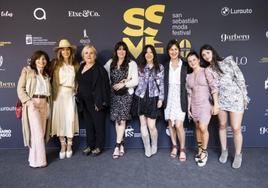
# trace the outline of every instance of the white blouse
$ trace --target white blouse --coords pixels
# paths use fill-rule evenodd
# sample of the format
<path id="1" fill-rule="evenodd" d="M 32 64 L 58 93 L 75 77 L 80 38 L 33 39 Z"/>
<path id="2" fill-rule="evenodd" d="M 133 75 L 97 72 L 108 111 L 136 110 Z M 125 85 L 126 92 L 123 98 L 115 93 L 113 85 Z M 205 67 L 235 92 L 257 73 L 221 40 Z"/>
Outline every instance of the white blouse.
<path id="1" fill-rule="evenodd" d="M 65 62 L 61 68 L 60 67 L 59 74 L 59 84 L 63 86 L 70 87 L 74 87 L 75 85 L 75 71 L 74 66 L 70 65 L 66 65 Z"/>
<path id="2" fill-rule="evenodd" d="M 174 70 L 172 66 L 172 62 L 170 60 L 169 67 L 169 84 L 181 84 L 181 75 L 180 77 L 181 73 L 182 61 L 183 60 L 179 59 L 179 63 L 177 68 Z"/>
<path id="3" fill-rule="evenodd" d="M 34 94 L 35 95 L 44 95 L 49 96 L 50 94 L 46 83 L 48 82 L 48 78 L 46 76 L 44 79 L 44 76 L 40 74 L 39 74 L 37 75 L 36 76 L 36 88 Z"/>

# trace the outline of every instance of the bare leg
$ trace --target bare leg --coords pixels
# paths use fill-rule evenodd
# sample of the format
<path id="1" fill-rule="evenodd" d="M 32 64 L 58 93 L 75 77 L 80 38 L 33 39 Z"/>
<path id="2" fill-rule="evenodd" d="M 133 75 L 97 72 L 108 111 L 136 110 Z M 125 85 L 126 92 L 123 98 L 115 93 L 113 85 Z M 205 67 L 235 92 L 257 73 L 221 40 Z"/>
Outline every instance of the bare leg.
<path id="1" fill-rule="evenodd" d="M 140 126 L 142 127 L 140 127 L 142 139 L 143 141 L 145 151 L 145 155 L 148 157 L 152 156 L 151 155 L 151 151 L 150 140 L 147 124 L 147 119 L 144 115 L 140 115 L 142 116 L 139 116 L 140 122 Z"/>
<path id="2" fill-rule="evenodd" d="M 147 118 L 147 123 L 149 130 L 151 138 L 152 146 L 152 155 L 157 153 L 157 146 L 158 134 L 156 126 L 156 119 Z"/>
<path id="3" fill-rule="evenodd" d="M 172 149 L 170 155 L 173 159 L 174 158 L 177 156 L 177 135 L 175 127 L 172 126 L 172 121 L 170 120 L 168 120 L 168 126 L 170 134 L 170 136 L 172 144 Z"/>
<path id="4" fill-rule="evenodd" d="M 179 157 L 180 161 L 185 161 L 186 159 L 185 143 L 185 131 L 183 126 L 183 122 L 182 121 L 178 121 L 177 119 L 176 124 L 176 130 L 177 134 L 180 144 L 180 155 Z"/>

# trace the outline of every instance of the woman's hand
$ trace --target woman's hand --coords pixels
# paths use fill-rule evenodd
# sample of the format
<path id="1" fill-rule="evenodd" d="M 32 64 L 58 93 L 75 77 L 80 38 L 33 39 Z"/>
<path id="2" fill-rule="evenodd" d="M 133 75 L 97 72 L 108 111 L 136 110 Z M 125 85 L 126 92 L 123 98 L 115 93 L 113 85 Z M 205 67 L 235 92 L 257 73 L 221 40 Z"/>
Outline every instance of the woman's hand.
<path id="1" fill-rule="evenodd" d="M 220 109 L 218 104 L 217 103 L 213 105 L 212 110 L 212 115 L 217 115 L 219 113 Z"/>
<path id="2" fill-rule="evenodd" d="M 125 82 L 123 80 L 118 83 L 112 86 L 112 88 L 116 91 L 124 87 L 125 87 Z"/>
<path id="3" fill-rule="evenodd" d="M 191 120 L 193 118 L 192 115 L 191 111 L 192 110 L 188 109 L 188 119 Z"/>
<path id="4" fill-rule="evenodd" d="M 161 108 L 162 107 L 163 101 L 162 100 L 158 100 L 157 104 L 157 108 Z"/>

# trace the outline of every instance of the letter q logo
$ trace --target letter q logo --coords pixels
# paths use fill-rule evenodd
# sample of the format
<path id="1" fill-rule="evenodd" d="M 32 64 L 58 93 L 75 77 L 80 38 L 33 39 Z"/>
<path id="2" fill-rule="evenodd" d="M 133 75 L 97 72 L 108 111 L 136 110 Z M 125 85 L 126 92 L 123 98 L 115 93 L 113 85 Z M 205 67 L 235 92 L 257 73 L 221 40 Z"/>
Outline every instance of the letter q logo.
<path id="1" fill-rule="evenodd" d="M 34 17 L 38 20 L 46 20 L 46 13 L 44 9 L 42 8 L 36 8 L 33 13 Z"/>

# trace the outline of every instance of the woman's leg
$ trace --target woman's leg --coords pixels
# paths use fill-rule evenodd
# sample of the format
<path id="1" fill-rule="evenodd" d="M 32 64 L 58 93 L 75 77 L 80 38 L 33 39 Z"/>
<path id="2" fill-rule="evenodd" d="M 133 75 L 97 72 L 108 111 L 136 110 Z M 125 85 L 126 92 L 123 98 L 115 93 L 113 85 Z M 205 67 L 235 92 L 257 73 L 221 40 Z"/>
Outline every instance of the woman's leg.
<path id="1" fill-rule="evenodd" d="M 177 135 L 175 127 L 172 126 L 172 121 L 170 120 L 168 120 L 168 126 L 170 134 L 170 136 L 172 144 L 172 149 L 170 155 L 173 159 L 174 158 L 177 156 Z"/>
<path id="2" fill-rule="evenodd" d="M 202 149 L 201 147 L 202 152 L 201 153 L 200 158 L 197 163 L 199 167 L 200 166 L 205 166 L 208 158 L 207 148 L 209 139 L 208 124 L 200 122 L 199 121 L 198 125 L 200 132 L 200 134 L 202 142 Z"/>
<path id="3" fill-rule="evenodd" d="M 144 115 L 140 115 L 142 116 L 139 116 L 140 122 L 140 129 L 143 142 L 145 151 L 145 155 L 148 157 L 152 156 L 151 155 L 151 151 L 150 140 L 147 124 L 147 119 Z"/>
<path id="4" fill-rule="evenodd" d="M 230 124 L 232 128 L 233 132 L 234 143 L 235 149 L 235 155 L 233 165 L 232 163 L 233 168 L 240 168 L 242 161 L 242 155 L 241 151 L 242 151 L 243 138 L 241 129 L 241 125 L 243 117 L 243 113 L 234 112 L 230 112 Z"/>
<path id="5" fill-rule="evenodd" d="M 113 154 L 113 158 L 115 159 L 119 158 L 120 154 L 120 152 L 121 142 L 123 141 L 124 133 L 125 133 L 126 121 L 122 120 L 119 122 L 116 121 L 115 125 L 116 131 L 116 144 Z"/>
<path id="6" fill-rule="evenodd" d="M 147 118 L 147 124 L 149 129 L 151 140 L 152 143 L 150 144 L 152 145 L 151 150 L 152 153 L 151 154 L 153 155 L 157 153 L 157 148 L 158 134 L 156 126 L 156 119 Z"/>
<path id="7" fill-rule="evenodd" d="M 227 127 L 228 115 L 226 111 L 223 111 L 221 109 L 218 115 L 219 123 L 219 135 L 221 147 L 221 155 L 219 159 L 220 162 L 222 163 L 226 163 L 227 161 L 228 156 L 227 143 Z"/>
<path id="8" fill-rule="evenodd" d="M 180 161 L 185 161 L 186 159 L 185 143 L 185 131 L 183 126 L 183 122 L 178 120 L 176 122 L 176 130 L 177 134 L 180 144 L 180 153 L 179 157 Z"/>
<path id="9" fill-rule="evenodd" d="M 29 148 L 29 165 L 32 167 L 42 167 L 47 165 L 45 145 L 44 136 L 45 135 L 44 128 L 46 125 L 45 120 L 47 116 L 47 106 L 45 106 L 46 102 L 44 99 L 32 99 L 33 101 L 31 105 L 28 108 L 29 123 L 31 134 L 31 145 Z"/>

